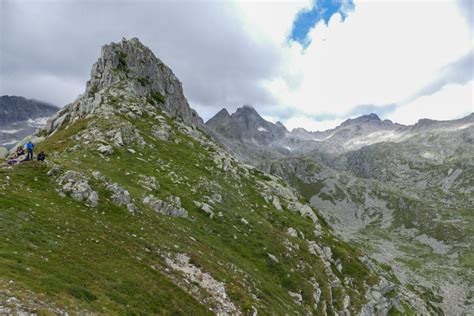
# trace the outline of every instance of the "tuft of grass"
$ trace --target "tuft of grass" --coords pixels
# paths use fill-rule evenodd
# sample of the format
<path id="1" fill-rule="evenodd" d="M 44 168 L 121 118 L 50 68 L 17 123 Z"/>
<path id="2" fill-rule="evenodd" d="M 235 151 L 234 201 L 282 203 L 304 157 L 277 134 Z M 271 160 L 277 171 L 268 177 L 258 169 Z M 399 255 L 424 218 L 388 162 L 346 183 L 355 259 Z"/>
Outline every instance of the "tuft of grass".
<path id="1" fill-rule="evenodd" d="M 127 55 L 123 50 L 119 50 L 118 53 L 119 60 L 118 69 L 123 71 L 128 72 L 127 59 Z"/>
<path id="2" fill-rule="evenodd" d="M 153 91 L 151 92 L 150 92 L 147 98 L 147 102 L 154 105 L 162 104 L 166 101 L 165 96 L 161 95 L 159 92 Z"/>
<path id="3" fill-rule="evenodd" d="M 149 78 L 150 77 L 139 77 L 141 78 L 137 78 L 137 80 L 141 85 L 142 86 L 144 87 L 151 84 L 151 82 Z"/>

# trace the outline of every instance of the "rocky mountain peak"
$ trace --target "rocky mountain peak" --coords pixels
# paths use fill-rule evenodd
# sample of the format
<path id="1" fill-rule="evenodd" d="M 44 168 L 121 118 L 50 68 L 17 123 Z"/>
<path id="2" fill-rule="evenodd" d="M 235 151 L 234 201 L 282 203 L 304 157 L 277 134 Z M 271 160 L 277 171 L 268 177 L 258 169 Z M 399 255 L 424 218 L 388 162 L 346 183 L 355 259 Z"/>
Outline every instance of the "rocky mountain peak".
<path id="1" fill-rule="evenodd" d="M 431 119 L 423 118 L 424 119 L 419 119 L 417 123 L 414 125 L 430 125 L 436 122 L 436 121 Z"/>
<path id="2" fill-rule="evenodd" d="M 286 127 L 281 123 L 277 124 L 267 121 L 259 115 L 255 108 L 249 105 L 240 106 L 234 113 L 230 114 L 224 108 L 206 123 L 206 124 L 210 129 L 227 138 L 240 141 L 247 140 L 253 140 L 258 143 L 267 144 L 284 136 L 287 131 Z"/>
<path id="3" fill-rule="evenodd" d="M 237 108 L 236 112 L 234 113 L 233 114 L 233 115 L 238 116 L 255 116 L 260 117 L 260 116 L 256 110 L 255 109 L 255 108 L 250 105 L 244 105 L 244 106 Z"/>
<path id="4" fill-rule="evenodd" d="M 286 131 L 286 128 L 284 124 L 280 121 L 278 121 L 274 124 L 280 127 L 285 129 Z"/>
<path id="5" fill-rule="evenodd" d="M 345 121 L 341 124 L 341 126 L 345 126 L 358 124 L 369 123 L 374 123 L 372 122 L 378 123 L 382 122 L 382 121 L 377 114 L 373 113 L 371 113 L 369 114 L 360 116 L 353 119 L 349 119 Z"/>
<path id="6" fill-rule="evenodd" d="M 164 64 L 153 52 L 136 38 L 124 39 L 117 43 L 111 43 L 102 47 L 101 54 L 91 71 L 91 78 L 87 83 L 85 92 L 72 103 L 66 106 L 58 115 L 51 119 L 46 129 L 49 133 L 53 132 L 65 122 L 89 115 L 99 114 L 107 116 L 117 112 L 125 114 L 135 110 L 141 113 L 145 111 L 152 112 L 158 110 L 165 112 L 168 116 L 178 119 L 192 126 L 203 125 L 202 120 L 195 111 L 191 109 L 184 95 L 181 83 L 169 67 Z"/>
<path id="7" fill-rule="evenodd" d="M 367 115 L 363 115 L 362 117 L 368 120 L 373 121 L 381 121 L 381 120 L 378 115 L 374 113 L 371 113 Z"/>
<path id="8" fill-rule="evenodd" d="M 151 88 L 159 89 L 158 82 L 152 82 L 152 79 L 162 79 L 160 75 L 163 75 L 163 69 L 159 69 L 163 63 L 160 59 L 156 57 L 150 49 L 142 44 L 136 37 L 129 40 L 124 39 L 120 42 L 107 44 L 102 47 L 100 57 L 93 66 L 91 72 L 91 78 L 87 84 L 86 92 L 92 95 L 103 89 L 113 87 L 115 83 L 129 79 L 137 79 L 139 84 L 143 82 L 142 86 L 151 85 Z M 140 89 L 134 89 L 140 94 Z"/>
<path id="9" fill-rule="evenodd" d="M 230 118 L 230 115 L 226 108 L 224 108 L 220 110 L 212 119 L 216 119 L 215 120 L 219 119 L 223 119 Z"/>
<path id="10" fill-rule="evenodd" d="M 302 127 L 296 127 L 298 128 L 294 128 L 293 127 L 292 132 L 297 133 L 309 133 L 309 131 Z"/>

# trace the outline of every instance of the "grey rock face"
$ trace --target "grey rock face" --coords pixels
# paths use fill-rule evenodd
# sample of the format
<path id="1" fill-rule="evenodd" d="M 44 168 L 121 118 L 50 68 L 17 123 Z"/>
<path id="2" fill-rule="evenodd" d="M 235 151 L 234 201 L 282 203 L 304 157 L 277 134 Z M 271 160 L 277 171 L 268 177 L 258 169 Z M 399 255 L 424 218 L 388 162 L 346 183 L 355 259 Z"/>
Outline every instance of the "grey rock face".
<path id="1" fill-rule="evenodd" d="M 97 192 L 92 189 L 88 182 L 87 178 L 81 174 L 75 171 L 69 170 L 62 176 L 57 180 L 58 183 L 61 187 L 59 192 L 65 193 L 69 193 L 71 197 L 75 200 L 80 202 L 84 201 L 88 203 L 93 207 L 97 206 L 99 202 L 99 196 Z"/>
<path id="2" fill-rule="evenodd" d="M 121 206 L 126 206 L 128 210 L 132 213 L 135 211 L 135 207 L 133 203 L 132 202 L 129 192 L 122 187 L 116 183 L 111 183 L 106 186 L 107 189 L 113 194 L 112 196 L 112 200 L 117 204 Z"/>
<path id="3" fill-rule="evenodd" d="M 240 159 L 247 161 L 258 160 L 264 157 L 270 158 L 285 157 L 279 151 L 288 152 L 288 149 L 279 145 L 281 141 L 285 139 L 285 136 L 288 132 L 282 123 L 274 124 L 263 119 L 253 107 L 246 105 L 237 109 L 235 113 L 229 114 L 227 110 L 223 109 L 212 118 L 206 122 L 206 126 L 210 134 L 223 144 Z"/>
<path id="4" fill-rule="evenodd" d="M 267 145 L 277 139 L 284 137 L 287 131 L 285 127 L 281 123 L 278 125 L 267 121 L 262 118 L 253 107 L 246 105 L 237 109 L 236 112 L 231 115 L 224 108 L 206 123 L 207 126 L 219 134 L 228 138 L 242 141 L 253 140 L 257 143 Z"/>
<path id="5" fill-rule="evenodd" d="M 106 45 L 102 48 L 101 55 L 97 62 L 92 66 L 91 77 L 87 84 L 85 92 L 75 101 L 68 105 L 49 121 L 46 127 L 47 133 L 52 133 L 62 126 L 65 122 L 72 122 L 77 119 L 93 114 L 100 114 L 106 117 L 115 113 L 122 113 L 131 116 L 141 115 L 146 111 L 163 111 L 169 116 L 180 120 L 192 126 L 202 125 L 202 120 L 195 111 L 190 108 L 184 95 L 181 83 L 170 69 L 145 46 L 136 37 L 129 40 L 124 39 L 120 42 Z"/>
<path id="6" fill-rule="evenodd" d="M 234 315 L 238 316 L 242 314 L 229 297 L 226 290 L 225 283 L 217 281 L 210 273 L 202 271 L 199 267 L 197 267 L 190 262 L 190 256 L 184 253 L 171 257 L 165 258 L 166 264 L 174 270 L 179 271 L 184 275 L 188 284 L 191 284 L 206 290 L 210 295 L 213 307 L 208 309 L 218 315 Z M 189 291 L 195 295 L 199 290 L 195 287 Z"/>
<path id="7" fill-rule="evenodd" d="M 202 203 L 197 201 L 194 201 L 194 204 L 201 210 L 205 213 L 208 214 L 211 219 L 214 217 L 214 212 L 212 206 L 206 203 Z"/>
<path id="8" fill-rule="evenodd" d="M 175 197 L 171 196 L 165 201 L 161 200 L 157 198 L 152 195 L 148 195 L 144 197 L 143 202 L 144 204 L 149 206 L 159 213 L 170 216 L 179 217 L 188 217 L 188 212 L 181 206 L 181 202 L 179 197 Z"/>
<path id="9" fill-rule="evenodd" d="M 98 151 L 102 154 L 105 154 L 109 155 L 113 153 L 113 149 L 112 146 L 108 145 L 102 145 L 98 147 Z"/>

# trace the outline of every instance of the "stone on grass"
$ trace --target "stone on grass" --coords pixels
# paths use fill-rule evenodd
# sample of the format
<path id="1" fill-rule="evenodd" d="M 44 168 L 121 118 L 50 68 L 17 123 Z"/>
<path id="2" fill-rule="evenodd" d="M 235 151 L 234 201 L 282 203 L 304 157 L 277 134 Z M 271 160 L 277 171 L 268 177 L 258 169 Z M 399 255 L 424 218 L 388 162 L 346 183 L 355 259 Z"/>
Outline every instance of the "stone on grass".
<path id="1" fill-rule="evenodd" d="M 98 147 L 98 151 L 102 154 L 106 154 L 108 155 L 113 153 L 113 149 L 112 146 L 108 145 L 102 145 Z"/>

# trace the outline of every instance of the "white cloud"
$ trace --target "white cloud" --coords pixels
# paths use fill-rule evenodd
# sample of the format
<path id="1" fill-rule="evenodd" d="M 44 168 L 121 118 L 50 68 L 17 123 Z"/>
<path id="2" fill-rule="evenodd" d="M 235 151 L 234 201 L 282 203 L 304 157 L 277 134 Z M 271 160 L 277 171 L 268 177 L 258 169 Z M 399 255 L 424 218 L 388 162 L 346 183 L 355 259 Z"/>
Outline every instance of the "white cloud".
<path id="1" fill-rule="evenodd" d="M 294 116 L 284 122 L 285 126 L 290 130 L 295 128 L 302 127 L 310 131 L 323 131 L 334 128 L 342 123 L 345 119 L 339 119 L 319 121 L 314 120 L 308 117 L 298 116 Z"/>
<path id="2" fill-rule="evenodd" d="M 278 45 L 286 43 L 286 39 L 291 31 L 294 19 L 299 11 L 311 7 L 312 0 L 275 1 L 273 0 L 261 0 L 259 1 L 245 1 L 235 2 L 237 8 L 248 33 L 253 37 L 258 40 L 268 41 L 269 40 Z"/>
<path id="3" fill-rule="evenodd" d="M 301 46 L 294 42 L 288 47 L 283 47 L 287 58 L 285 75 L 267 82 L 265 87 L 279 99 L 279 106 L 293 108 L 297 113 L 314 115 L 329 114 L 345 118 L 356 105 L 382 105 L 404 102 L 437 77 L 442 67 L 457 60 L 468 53 L 472 46 L 470 31 L 461 15 L 455 2 L 442 1 L 432 2 L 356 1 L 354 10 L 343 22 L 339 14 L 333 15 L 327 26 L 321 21 L 310 32 L 311 43 L 306 50 L 301 50 Z M 421 117 L 416 117 L 413 111 L 413 120 Z M 312 124 L 306 122 L 307 128 Z"/>
<path id="4" fill-rule="evenodd" d="M 162 1 L 158 0 L 136 1 L 131 0 L 117 1 L 102 1 L 60 0 L 38 1 L 0 0 L 0 94 L 15 94 L 40 98 L 58 105 L 67 104 L 84 91 L 85 83 L 89 79 L 91 66 L 99 57 L 101 45 L 125 38 L 137 37 L 171 68 L 183 83 L 184 92 L 191 105 L 199 104 L 207 112 L 216 113 L 222 105 L 232 108 L 247 103 L 265 104 L 274 103 L 273 97 L 260 87 L 260 82 L 279 73 L 281 61 L 278 47 L 269 35 L 255 27 L 253 31 L 243 21 L 243 15 L 235 3 L 227 1 Z M 63 89 L 62 80 L 68 82 L 70 77 L 81 84 Z M 45 75 L 58 78 L 59 86 L 52 80 L 44 80 Z M 262 34 L 258 39 L 256 33 Z"/>
<path id="5" fill-rule="evenodd" d="M 404 124 L 414 124 L 421 118 L 426 118 L 438 120 L 447 120 L 460 118 L 474 112 L 474 81 L 472 80 L 464 85 L 456 84 L 450 84 L 445 86 L 437 92 L 429 96 L 423 96 L 410 103 L 402 105 L 393 113 L 387 116 L 389 119 Z"/>
<path id="6" fill-rule="evenodd" d="M 304 51 L 301 45 L 288 39 L 297 13 L 302 9 L 311 7 L 313 0 L 282 1 L 267 0 L 253 1 L 192 1 L 181 3 L 165 1 L 121 1 L 117 3 L 106 1 L 64 1 L 56 0 L 39 2 L 3 0 L 0 14 L 0 94 L 17 94 L 53 102 L 60 105 L 70 102 L 83 91 L 92 64 L 98 56 L 100 45 L 126 37 L 137 36 L 171 67 L 183 83 L 184 91 L 190 103 L 206 120 L 224 106 L 231 111 L 244 104 L 253 104 L 259 112 L 281 121 L 290 128 L 301 126 L 310 129 L 324 129 L 333 127 L 348 117 L 352 110 L 359 105 L 367 106 L 410 103 L 410 110 L 400 115 L 401 119 L 415 121 L 427 114 L 415 109 L 420 89 L 433 93 L 447 82 L 463 84 L 469 80 L 469 74 L 462 80 L 455 81 L 458 68 L 467 69 L 458 60 L 472 49 L 472 30 L 466 22 L 473 19 L 463 15 L 455 1 L 355 1 L 355 8 L 342 23 L 339 14 L 332 16 L 328 26 L 321 22 L 310 32 L 311 44 Z M 451 72 L 444 71 L 445 78 L 441 78 L 443 67 L 453 63 L 460 66 Z M 315 117 L 330 117 L 324 121 L 314 121 Z M 468 1 L 460 0 L 468 7 Z"/>
<path id="7" fill-rule="evenodd" d="M 79 94 L 84 91 L 85 83 L 83 80 L 78 80 L 77 78 L 65 76 L 57 76 L 49 74 L 30 74 L 26 76 L 22 76 L 14 75 L 5 80 L 0 77 L 0 85 L 2 90 L 7 91 L 11 95 L 18 95 L 28 98 L 51 102 L 55 105 L 64 105 L 73 102 Z M 59 102 L 64 101 L 63 104 Z"/>

